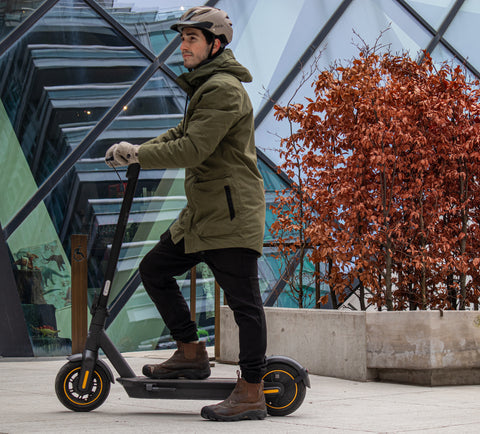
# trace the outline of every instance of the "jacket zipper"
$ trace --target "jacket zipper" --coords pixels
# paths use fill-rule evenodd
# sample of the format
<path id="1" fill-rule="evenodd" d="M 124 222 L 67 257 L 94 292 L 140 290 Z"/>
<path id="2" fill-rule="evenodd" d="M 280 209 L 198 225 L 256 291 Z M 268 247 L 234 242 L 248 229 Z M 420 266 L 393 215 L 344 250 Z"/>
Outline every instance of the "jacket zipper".
<path id="1" fill-rule="evenodd" d="M 225 184 L 224 188 L 226 196 L 228 207 L 229 208 L 230 220 L 233 220 L 235 216 L 235 210 L 233 204 L 230 186 L 226 185 Z"/>

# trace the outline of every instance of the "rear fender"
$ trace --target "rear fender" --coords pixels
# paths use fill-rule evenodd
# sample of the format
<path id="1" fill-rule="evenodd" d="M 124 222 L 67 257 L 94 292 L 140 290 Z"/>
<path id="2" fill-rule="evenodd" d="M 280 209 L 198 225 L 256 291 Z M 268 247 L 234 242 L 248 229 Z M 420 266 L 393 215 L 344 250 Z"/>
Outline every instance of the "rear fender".
<path id="1" fill-rule="evenodd" d="M 268 356 L 267 359 L 267 366 L 274 363 L 282 363 L 288 365 L 292 367 L 298 371 L 300 377 L 300 381 L 302 381 L 306 387 L 310 388 L 310 378 L 309 380 L 308 370 L 301 365 L 295 360 L 286 356 Z"/>

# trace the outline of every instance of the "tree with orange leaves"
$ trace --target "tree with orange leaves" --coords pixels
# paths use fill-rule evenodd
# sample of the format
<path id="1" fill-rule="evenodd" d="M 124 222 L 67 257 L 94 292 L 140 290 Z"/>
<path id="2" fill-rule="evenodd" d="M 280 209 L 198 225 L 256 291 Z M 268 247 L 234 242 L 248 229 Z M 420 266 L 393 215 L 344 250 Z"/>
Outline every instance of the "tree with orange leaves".
<path id="1" fill-rule="evenodd" d="M 462 309 L 478 300 L 480 252 L 479 197 L 480 162 L 480 110 L 478 82 L 469 82 L 462 69 L 445 63 L 436 67 L 428 52 L 420 65 L 407 55 L 379 54 L 367 47 L 359 50 L 359 56 L 347 66 L 336 64 L 330 70 L 321 72 L 315 84 L 315 99 L 304 104 L 290 104 L 285 107 L 275 106 L 278 120 L 286 119 L 297 128 L 281 143 L 286 163 L 281 168 L 291 172 L 296 160 L 301 162 L 301 186 L 297 183 L 293 192 L 279 196 L 274 212 L 278 214 L 277 231 L 286 230 L 291 245 L 297 229 L 302 229 L 302 236 L 315 248 L 309 257 L 314 263 L 329 263 L 329 272 L 318 276 L 339 295 L 355 281 L 361 288 L 368 288 L 372 295 L 370 301 L 380 309 L 385 306 L 388 310 L 419 309 Z M 303 199 L 300 214 L 294 199 L 300 194 Z"/>
<path id="2" fill-rule="evenodd" d="M 306 307 L 319 304 L 319 300 L 312 300 L 312 293 L 307 289 L 315 286 L 315 276 L 305 269 L 305 263 L 310 247 L 310 243 L 306 235 L 306 227 L 310 225 L 311 200 L 306 193 L 304 175 L 307 171 L 303 163 L 304 159 L 303 148 L 301 137 L 294 133 L 294 123 L 287 113 L 286 119 L 289 123 L 290 135 L 288 139 L 281 139 L 282 149 L 279 155 L 285 160 L 281 168 L 292 182 L 288 187 L 280 191 L 276 199 L 276 205 L 272 207 L 276 219 L 269 228 L 275 239 L 279 241 L 276 245 L 278 252 L 276 258 L 283 266 L 286 272 L 282 273 L 282 277 L 287 285 L 287 292 L 300 309 Z M 293 100 L 302 87 L 314 74 L 316 70 L 316 61 L 308 73 L 304 73 L 296 90 L 284 110 L 288 113 L 290 109 L 301 108 L 293 104 Z"/>

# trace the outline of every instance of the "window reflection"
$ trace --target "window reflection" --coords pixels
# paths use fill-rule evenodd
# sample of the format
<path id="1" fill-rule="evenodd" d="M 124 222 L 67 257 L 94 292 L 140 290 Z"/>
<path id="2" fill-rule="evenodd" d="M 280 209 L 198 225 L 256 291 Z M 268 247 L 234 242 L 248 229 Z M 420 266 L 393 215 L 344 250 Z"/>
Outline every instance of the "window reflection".
<path id="1" fill-rule="evenodd" d="M 59 1 L 37 24 L 0 58 L 0 131 L 2 157 L 0 175 L 2 187 L 0 216 L 3 226 L 9 221 L 64 158 L 85 136 L 111 106 L 132 84 L 150 63 L 131 44 L 112 29 L 81 0 Z M 70 334 L 70 288 L 69 235 L 76 229 L 81 233 L 90 233 L 83 225 L 99 228 L 94 217 L 95 209 L 84 197 L 94 201 L 104 189 L 105 196 L 118 197 L 118 193 L 108 190 L 108 184 L 119 185 L 112 177 L 95 186 L 95 176 L 89 176 L 97 169 L 91 165 L 85 170 L 71 169 L 52 192 L 28 217 L 8 239 L 15 274 L 25 316 L 36 355 L 68 353 Z M 99 156 L 108 143 L 99 142 L 99 149 L 91 152 Z M 125 109 L 137 113 L 133 104 Z M 99 265 L 92 270 L 94 277 Z M 94 244 L 98 237 L 93 237 Z"/>
<path id="2" fill-rule="evenodd" d="M 106 10 L 146 47 L 152 51 L 156 55 L 160 54 L 167 45 L 178 33 L 173 31 L 170 28 L 185 11 L 194 6 L 203 5 L 205 2 L 201 0 L 166 0 L 162 1 L 152 0 L 133 0 L 129 2 L 121 1 L 114 1 L 111 7 L 105 6 Z M 178 51 L 166 62 L 170 68 L 177 74 L 185 72 L 182 58 Z"/>
<path id="3" fill-rule="evenodd" d="M 45 0 L 12 0 L 8 1 L 0 1 L 0 41 L 6 36 L 34 12 Z"/>
<path id="4" fill-rule="evenodd" d="M 157 72 L 126 106 L 122 112 L 99 137 L 93 145 L 82 157 L 45 200 L 45 204 L 65 251 L 70 251 L 70 235 L 77 233 L 88 234 L 88 283 L 90 303 L 101 286 L 122 201 L 126 178 L 126 168 L 119 168 L 116 172 L 104 164 L 104 155 L 109 146 L 123 140 L 133 143 L 142 143 L 177 125 L 183 117 L 185 95 L 172 81 L 161 72 Z M 185 205 L 186 200 L 183 188 L 184 170 L 146 170 L 141 172 L 111 292 L 111 302 L 137 269 L 140 261 L 159 239 L 160 234 L 166 230 Z M 66 105 L 76 100 L 82 101 L 83 97 L 88 101 L 94 98 L 97 85 L 89 86 L 65 86 L 55 90 L 54 97 L 58 105 Z M 90 125 L 75 124 L 64 128 L 64 138 L 70 149 L 74 149 L 83 138 Z M 125 92 L 129 83 L 107 88 L 102 87 L 102 94 L 98 104 L 109 105 Z M 120 332 L 127 324 L 115 322 L 109 329 L 110 337 L 124 349 L 125 336 Z M 142 336 L 152 334 L 158 338 L 158 329 L 163 329 L 163 322 L 157 317 L 158 327 L 142 331 Z M 141 338 L 136 336 L 137 331 L 133 329 L 128 332 L 134 350 L 138 348 Z M 135 303 L 135 309 L 129 313 L 138 312 L 139 307 Z M 152 310 L 150 301 L 146 308 Z M 145 293 L 142 299 L 149 298 Z"/>
<path id="5" fill-rule="evenodd" d="M 71 150 L 68 139 L 69 133 L 75 130 L 77 139 L 83 138 L 110 107 L 118 93 L 117 86 L 124 87 L 133 83 L 149 63 L 142 55 L 112 29 L 106 26 L 105 22 L 81 1 L 62 1 L 49 12 L 9 51 L 0 60 L 2 78 L 0 82 L 0 96 L 9 119 L 37 185 L 43 182 Z"/>
<path id="6" fill-rule="evenodd" d="M 71 287 L 70 262 L 61 243 L 44 204 L 42 202 L 30 215 L 8 240 L 14 266 L 14 273 L 25 319 L 30 336 L 35 356 L 71 354 Z"/>
<path id="7" fill-rule="evenodd" d="M 81 0 L 61 0 L 0 59 L 0 143 L 1 223 L 7 223 L 67 155 L 76 148 L 107 111 L 132 85 L 150 62 Z M 71 301 L 70 294 L 70 236 L 75 233 L 88 234 L 89 273 L 88 282 L 90 300 L 101 285 L 122 199 L 126 170 L 119 170 L 120 177 L 103 163 L 103 155 L 110 145 L 121 140 L 139 144 L 176 125 L 183 116 L 185 96 L 171 80 L 159 71 L 141 90 L 8 240 L 18 288 L 36 355 L 61 353 L 69 350 Z M 340 3 L 324 0 L 278 1 L 273 9 L 261 0 L 221 0 L 216 4 L 233 15 L 235 37 L 231 46 L 239 60 L 250 69 L 255 81 L 247 88 L 257 109 L 264 105 L 264 90 L 274 91 Z M 182 170 L 142 171 L 119 260 L 112 293 L 113 298 L 120 293 L 137 268 L 141 259 L 176 217 L 187 201 L 183 190 L 184 174 Z M 353 2 L 325 39 L 327 47 L 318 65 L 326 69 L 333 59 L 348 58 L 357 53 L 352 28 L 370 45 L 391 22 L 391 29 L 382 40 L 394 51 L 409 50 L 413 56 L 431 40 L 431 35 L 395 1 L 358 0 Z M 188 7 L 204 4 L 204 0 L 133 0 L 129 1 L 97 0 L 103 9 L 157 56 L 176 35 L 169 27 Z M 169 347 L 169 334 L 141 283 L 109 329 L 109 335 L 122 351 Z M 477 2 L 467 0 L 444 37 L 478 65 L 473 44 L 478 10 Z M 213 276 L 208 268 L 201 264 L 197 268 L 197 321 L 203 337 L 213 336 Z M 0 39 L 9 34 L 43 1 L 0 1 Z M 266 247 L 259 261 L 259 274 L 263 300 L 269 297 L 282 271 L 277 249 L 273 245 Z M 257 146 L 276 162 L 279 136 L 286 136 L 289 132 L 270 115 L 256 131 Z M 265 180 L 267 207 L 265 242 L 274 241 L 269 229 L 275 218 L 268 207 L 274 203 L 275 191 L 285 187 L 285 182 L 260 158 L 259 167 Z M 431 1 L 407 0 L 436 29 L 452 6 L 453 0 Z M 177 75 L 185 71 L 178 49 L 166 63 Z M 287 288 L 274 303 L 278 306 L 296 306 Z M 190 272 L 179 278 L 179 284 L 188 300 L 192 276 Z M 446 48 L 439 44 L 433 54 L 437 61 L 452 57 Z M 298 85 L 300 73 L 281 99 L 288 100 Z M 311 97 L 313 91 L 307 84 L 299 95 Z M 305 270 L 312 275 L 312 265 L 305 260 Z M 314 288 L 309 284 L 307 290 L 313 294 Z"/>
<path id="8" fill-rule="evenodd" d="M 45 202 L 49 210 L 62 243 L 68 249 L 70 235 L 76 233 L 89 233 L 90 274 L 89 281 L 94 288 L 101 286 L 108 247 L 112 240 L 121 204 L 126 181 L 124 168 L 115 171 L 104 164 L 105 151 L 113 144 L 123 141 L 139 144 L 159 135 L 179 123 L 183 116 L 184 94 L 173 82 L 162 73 L 158 72 L 137 94 L 63 179 Z M 152 240 L 158 241 L 159 234 L 168 227 L 184 206 L 186 201 L 183 190 L 183 171 L 175 170 L 150 170 L 141 172 L 136 195 L 133 203 L 125 240 L 125 248 L 120 255 L 119 270 L 126 270 L 125 278 L 116 276 L 112 297 L 121 288 L 138 264 L 132 258 L 142 258 L 146 251 L 139 243 L 147 243 Z M 64 129 L 65 140 L 71 150 L 78 146 L 84 135 L 84 125 L 74 125 Z M 79 89 L 65 88 L 58 91 L 56 96 L 61 100 L 65 93 L 73 97 Z M 125 89 L 115 87 L 109 94 L 114 101 Z M 126 263 L 124 257 L 130 258 Z M 138 243 L 131 246 L 127 243 Z"/>

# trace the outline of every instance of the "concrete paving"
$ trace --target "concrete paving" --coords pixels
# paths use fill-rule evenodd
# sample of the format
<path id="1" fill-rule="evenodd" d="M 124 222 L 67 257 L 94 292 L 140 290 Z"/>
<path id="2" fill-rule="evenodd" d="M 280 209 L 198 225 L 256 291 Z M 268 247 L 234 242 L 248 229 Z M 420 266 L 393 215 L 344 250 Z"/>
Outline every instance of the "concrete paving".
<path id="1" fill-rule="evenodd" d="M 103 405 L 90 413 L 79 413 L 68 410 L 57 400 L 54 389 L 55 376 L 66 360 L 62 358 L 47 358 L 25 359 L 0 358 L 0 433 L 226 433 L 346 433 L 430 433 L 434 434 L 455 433 L 480 433 L 480 386 L 421 387 L 377 382 L 358 382 L 311 375 L 311 386 L 301 407 L 292 415 L 281 417 L 267 417 L 264 421 L 213 422 L 202 419 L 199 413 L 202 406 L 212 401 L 164 400 L 146 400 L 129 398 L 121 385 L 117 383 L 113 384 L 109 396 Z M 124 354 L 134 371 L 140 373 L 143 364 L 168 358 L 171 352 L 167 351 Z M 215 363 L 211 376 L 220 377 L 235 377 L 236 366 Z"/>

